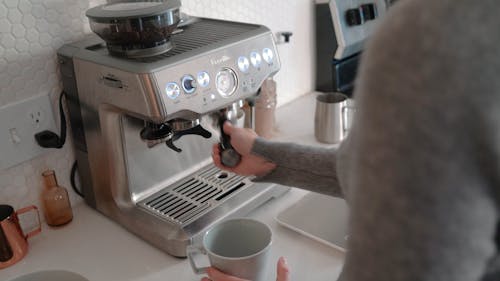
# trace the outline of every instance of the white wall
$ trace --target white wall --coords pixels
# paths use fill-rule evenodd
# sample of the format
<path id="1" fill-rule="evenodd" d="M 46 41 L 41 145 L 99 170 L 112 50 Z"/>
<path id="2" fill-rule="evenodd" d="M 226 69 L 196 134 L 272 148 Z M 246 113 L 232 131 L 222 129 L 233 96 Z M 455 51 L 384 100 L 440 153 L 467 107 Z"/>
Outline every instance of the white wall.
<path id="1" fill-rule="evenodd" d="M 0 107 L 18 101 L 43 93 L 49 93 L 53 101 L 54 109 L 57 109 L 57 98 L 62 88 L 59 76 L 56 58 L 56 51 L 61 45 L 78 39 L 90 32 L 87 19 L 84 14 L 88 8 L 103 3 L 105 0 L 2 0 L 0 4 Z M 312 56 L 312 0 L 183 0 L 182 11 L 192 15 L 255 23 L 266 25 L 275 33 L 282 31 L 290 31 L 294 33 L 290 43 L 278 45 L 282 68 L 276 76 L 278 87 L 278 104 L 282 105 L 310 91 L 313 87 L 312 70 L 313 65 Z M 71 189 L 69 181 L 70 168 L 74 160 L 71 137 L 62 150 L 51 149 L 45 155 L 8 169 L 0 171 L 0 204 L 10 204 L 17 208 L 31 204 L 40 205 L 38 199 L 42 186 L 41 172 L 47 169 L 55 169 L 60 183 L 68 189 L 74 204 L 81 201 Z"/>

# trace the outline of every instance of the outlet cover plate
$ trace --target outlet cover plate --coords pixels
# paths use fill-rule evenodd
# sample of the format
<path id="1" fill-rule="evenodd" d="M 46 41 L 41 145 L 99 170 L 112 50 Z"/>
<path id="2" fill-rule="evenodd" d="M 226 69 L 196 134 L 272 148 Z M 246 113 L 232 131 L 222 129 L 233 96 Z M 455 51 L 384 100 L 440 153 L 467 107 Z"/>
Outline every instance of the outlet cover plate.
<path id="1" fill-rule="evenodd" d="M 44 94 L 0 107 L 0 169 L 6 169 L 36 157 L 50 150 L 50 149 L 40 147 L 36 142 L 34 136 L 35 134 L 44 130 L 50 130 L 60 134 L 55 125 L 53 113 L 49 96 Z"/>

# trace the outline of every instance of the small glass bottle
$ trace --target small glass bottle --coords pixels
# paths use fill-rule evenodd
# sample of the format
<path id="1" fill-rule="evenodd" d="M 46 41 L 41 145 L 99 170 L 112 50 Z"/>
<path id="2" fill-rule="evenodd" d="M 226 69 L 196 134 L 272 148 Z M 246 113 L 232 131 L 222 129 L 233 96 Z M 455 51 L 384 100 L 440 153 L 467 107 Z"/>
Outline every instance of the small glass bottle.
<path id="1" fill-rule="evenodd" d="M 58 186 L 57 181 L 54 170 L 48 170 L 44 172 L 43 171 L 42 175 L 44 179 L 44 183 L 45 187 L 42 193 L 42 201 L 44 208 L 44 212 L 46 221 L 48 225 L 53 226 L 60 226 L 68 223 L 72 220 L 73 216 L 70 202 L 67 190 L 64 187 Z"/>

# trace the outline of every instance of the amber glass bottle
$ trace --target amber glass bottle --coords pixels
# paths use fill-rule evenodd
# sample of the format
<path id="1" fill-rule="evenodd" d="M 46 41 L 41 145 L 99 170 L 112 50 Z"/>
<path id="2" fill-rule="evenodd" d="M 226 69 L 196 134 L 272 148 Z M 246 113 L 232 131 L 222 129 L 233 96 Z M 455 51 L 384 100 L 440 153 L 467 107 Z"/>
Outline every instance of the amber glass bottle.
<path id="1" fill-rule="evenodd" d="M 44 208 L 44 213 L 47 224 L 51 226 L 60 226 L 68 223 L 72 220 L 73 216 L 69 198 L 67 190 L 63 187 L 58 186 L 57 181 L 54 170 L 48 170 L 44 172 L 43 171 L 42 175 L 44 179 L 44 183 L 45 187 L 42 193 L 42 200 Z"/>

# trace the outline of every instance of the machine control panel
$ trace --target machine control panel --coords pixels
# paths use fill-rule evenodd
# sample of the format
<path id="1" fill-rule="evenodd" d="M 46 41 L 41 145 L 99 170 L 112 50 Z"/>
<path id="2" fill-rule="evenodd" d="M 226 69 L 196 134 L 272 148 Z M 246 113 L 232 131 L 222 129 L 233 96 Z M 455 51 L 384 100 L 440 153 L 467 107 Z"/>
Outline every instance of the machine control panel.
<path id="1" fill-rule="evenodd" d="M 194 61 L 186 68 L 184 73 L 170 73 L 166 71 L 161 71 L 155 74 L 157 82 L 167 99 L 163 99 L 169 115 L 180 109 L 190 109 L 195 112 L 202 113 L 208 112 L 228 103 L 232 99 L 236 100 L 245 98 L 256 93 L 262 81 L 279 70 L 280 62 L 271 36 L 265 40 L 266 44 L 258 44 L 236 48 L 238 52 L 224 52 L 224 54 L 212 54 L 205 56 L 200 56 L 199 61 Z"/>
<path id="2" fill-rule="evenodd" d="M 198 86 L 205 88 L 210 85 L 211 75 L 206 71 L 199 71 L 196 76 L 196 80 L 191 74 L 184 75 L 181 80 L 180 86 L 175 82 L 168 82 L 165 89 L 167 96 L 172 99 L 175 99 L 179 97 L 181 86 L 184 94 L 191 94 L 195 92 Z M 249 54 L 250 60 L 245 56 L 239 56 L 236 62 L 237 68 L 243 73 L 248 73 L 250 69 L 250 65 L 257 69 L 261 66 L 263 59 L 268 65 L 272 65 L 275 57 L 273 50 L 269 48 L 264 48 L 261 53 L 253 51 Z M 236 73 L 230 68 L 221 68 L 215 75 L 215 86 L 219 94 L 223 97 L 228 97 L 234 92 L 238 84 L 238 78 Z"/>

